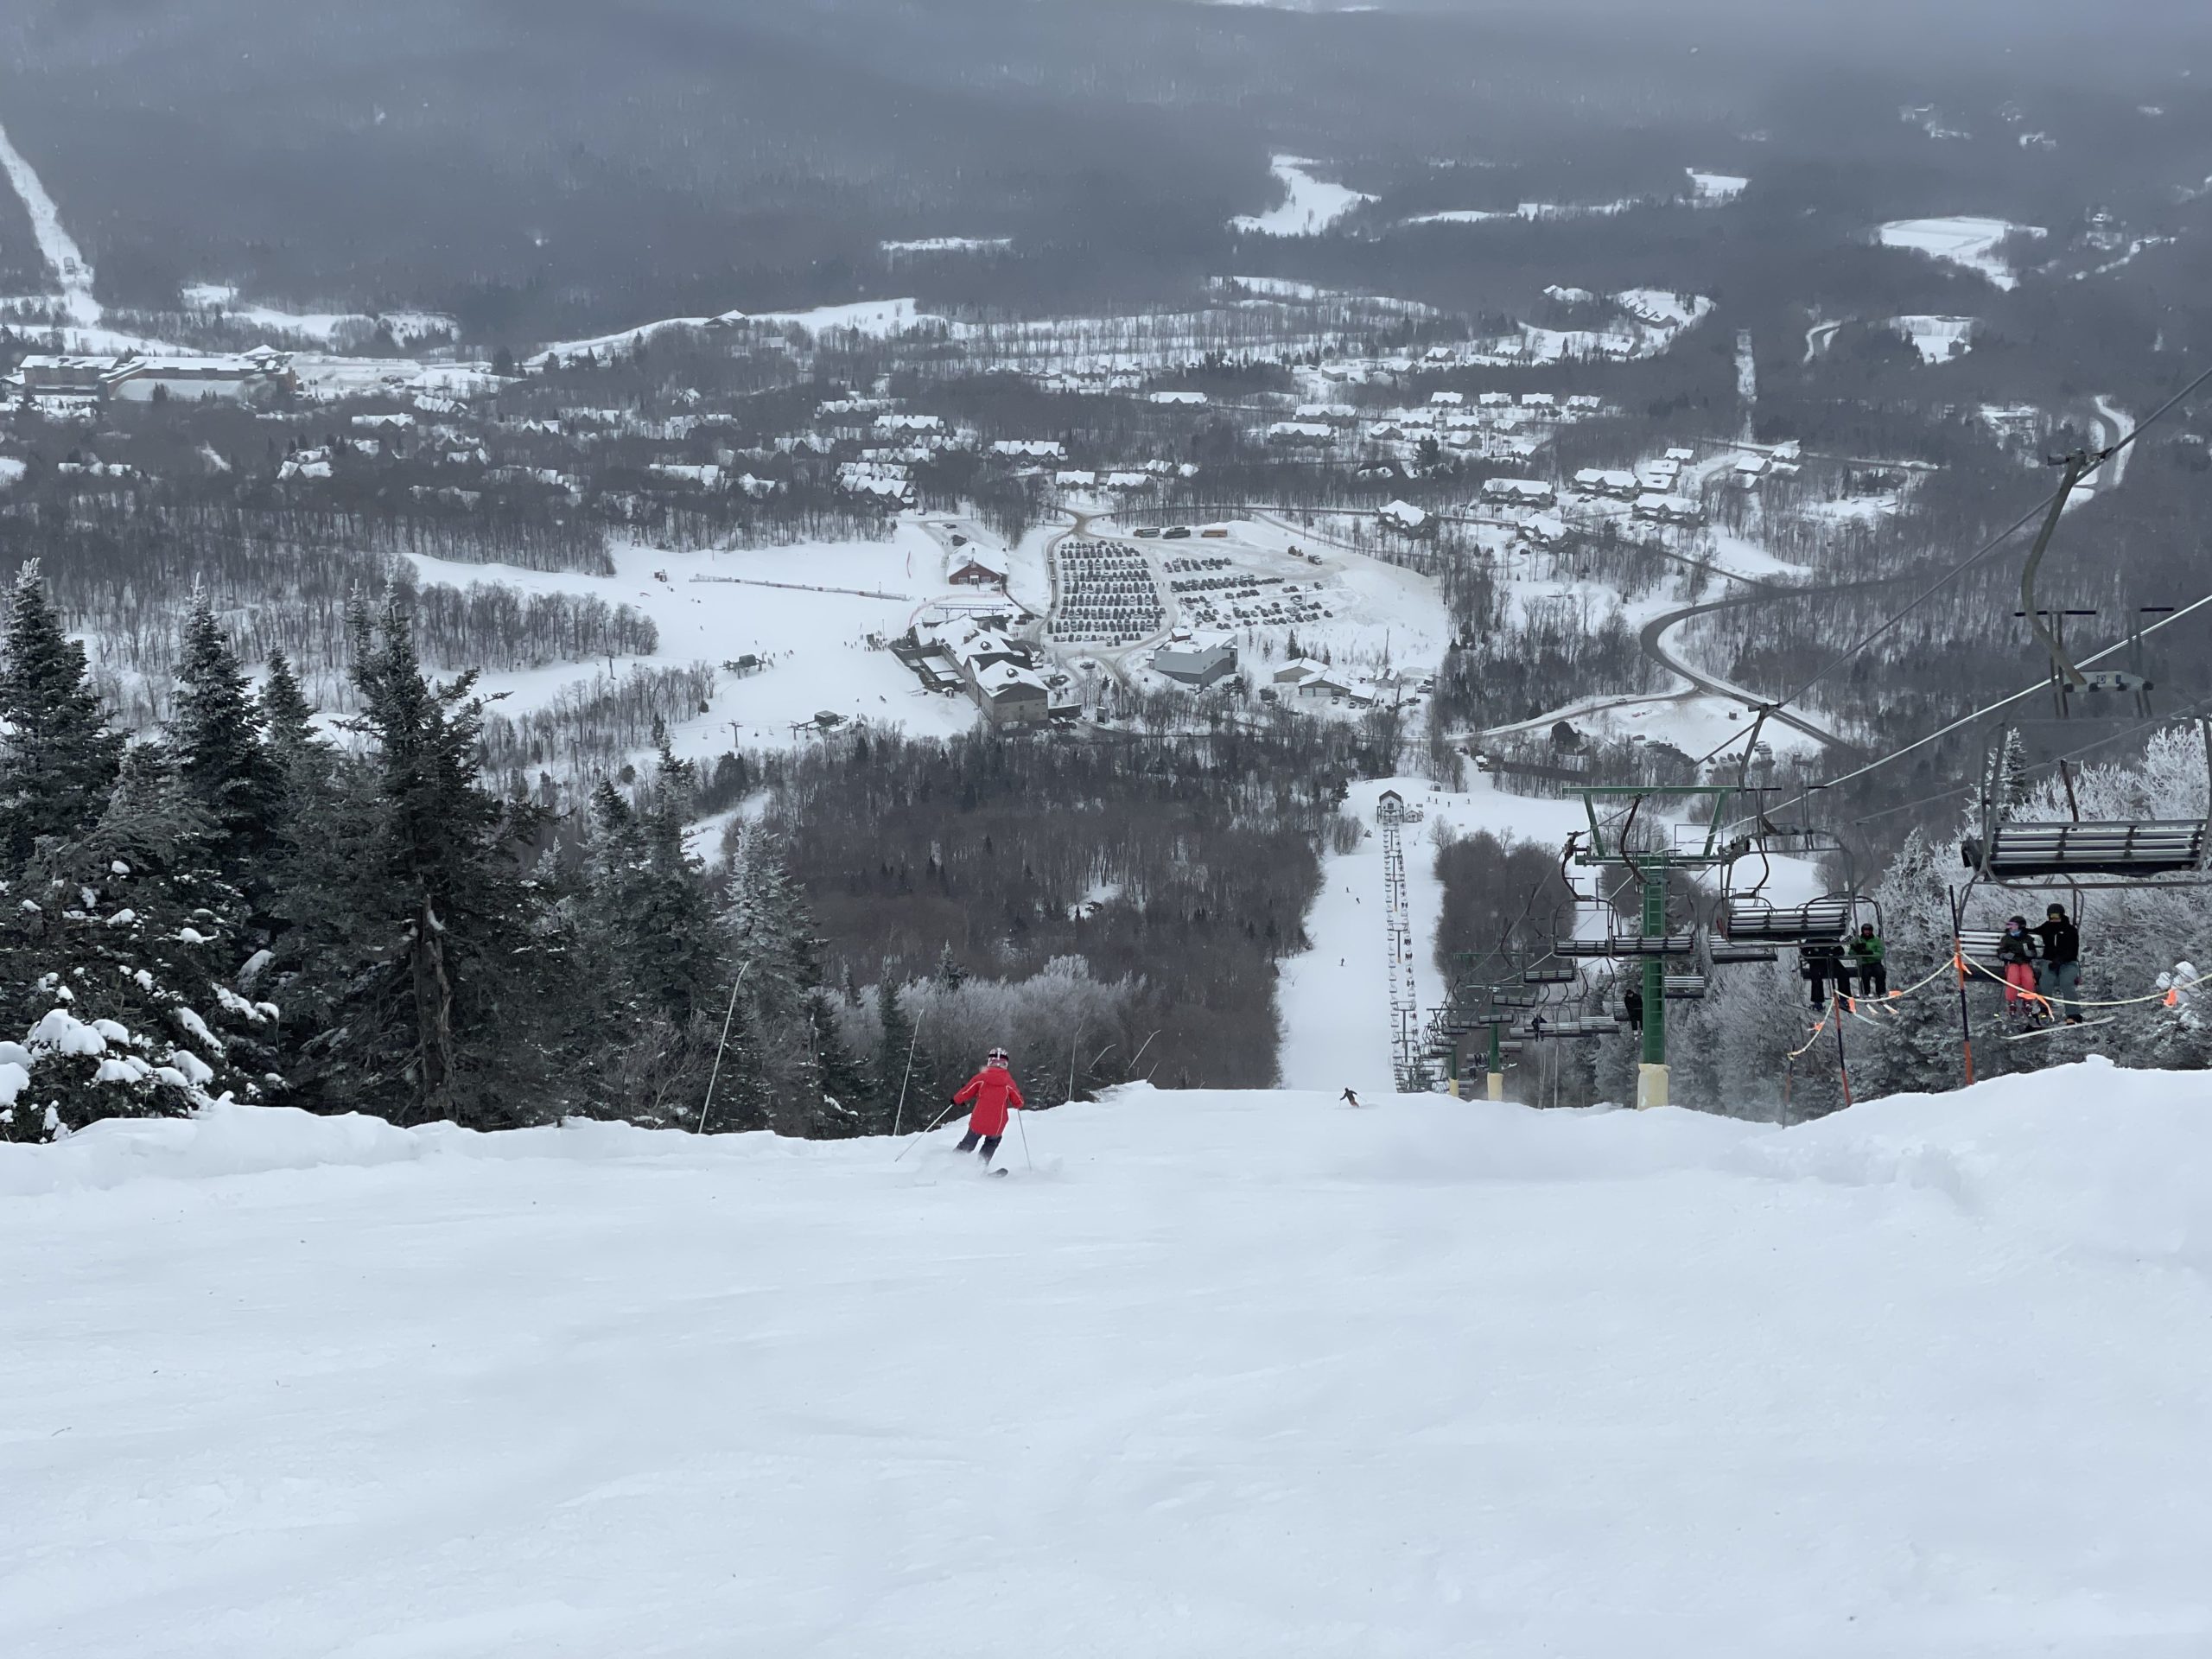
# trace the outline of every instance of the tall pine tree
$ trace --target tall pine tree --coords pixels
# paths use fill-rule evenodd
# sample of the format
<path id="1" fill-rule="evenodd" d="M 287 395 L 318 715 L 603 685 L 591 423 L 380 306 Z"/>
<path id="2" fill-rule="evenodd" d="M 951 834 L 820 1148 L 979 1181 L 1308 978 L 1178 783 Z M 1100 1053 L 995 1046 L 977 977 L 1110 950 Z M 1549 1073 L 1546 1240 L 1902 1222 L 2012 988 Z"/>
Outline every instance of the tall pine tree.
<path id="1" fill-rule="evenodd" d="M 68 837 L 97 820 L 116 778 L 123 748 L 90 682 L 84 649 L 67 636 L 47 594 L 35 560 L 22 566 L 10 595 L 3 638 L 0 638 L 0 857 L 10 869 L 21 869 L 41 837 Z"/>
<path id="2" fill-rule="evenodd" d="M 435 684 L 423 674 L 408 614 L 393 594 L 375 615 L 357 601 L 349 621 L 360 712 L 346 724 L 365 740 L 368 752 L 338 766 L 330 802 L 302 838 L 298 871 L 283 900 L 289 972 L 313 1005 L 302 1012 L 312 1031 L 294 1078 L 327 1109 L 372 1110 L 403 1123 L 447 1118 L 485 1128 L 554 1119 L 575 1104 L 562 1046 L 545 1028 L 562 1001 L 546 992 L 570 968 L 557 940 L 551 893 L 523 864 L 538 826 L 535 808 L 494 799 L 476 781 L 483 709 L 471 675 Z"/>
<path id="3" fill-rule="evenodd" d="M 224 868 L 250 876 L 249 886 L 259 886 L 266 872 L 251 868 L 269 855 L 276 838 L 283 784 L 279 766 L 264 742 L 264 711 L 250 691 L 246 676 L 225 637 L 204 588 L 195 589 L 184 627 L 174 709 L 166 733 L 179 781 L 204 806 L 216 830 L 213 853 Z"/>

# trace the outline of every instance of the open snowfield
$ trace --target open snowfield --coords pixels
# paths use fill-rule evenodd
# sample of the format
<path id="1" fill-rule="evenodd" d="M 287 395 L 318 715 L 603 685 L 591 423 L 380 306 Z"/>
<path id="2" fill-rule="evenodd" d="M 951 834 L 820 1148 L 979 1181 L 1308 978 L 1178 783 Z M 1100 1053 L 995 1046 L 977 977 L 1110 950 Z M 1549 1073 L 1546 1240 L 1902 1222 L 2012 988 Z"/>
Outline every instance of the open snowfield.
<path id="1" fill-rule="evenodd" d="M 1272 159 L 1271 170 L 1285 193 L 1282 202 L 1262 214 L 1236 216 L 1230 222 L 1232 229 L 1247 233 L 1287 237 L 1317 234 L 1325 231 L 1356 207 L 1376 198 L 1338 183 L 1321 181 L 1305 169 L 1314 164 L 1297 156 L 1278 156 Z"/>
<path id="2" fill-rule="evenodd" d="M 1917 251 L 1936 259 L 1979 272 L 2001 290 L 2016 287 L 2018 278 L 1996 251 L 2005 238 L 2021 231 L 2037 237 L 2046 234 L 2041 227 L 2018 226 L 1995 218 L 1952 217 L 1893 221 L 1879 226 L 1877 234 L 1881 245 Z"/>
<path id="3" fill-rule="evenodd" d="M 612 578 L 414 557 L 420 579 L 465 588 L 473 582 L 493 582 L 524 592 L 564 591 L 596 595 L 611 606 L 626 603 L 652 618 L 659 630 L 659 652 L 652 658 L 616 658 L 617 674 L 626 675 L 633 664 L 719 664 L 751 653 L 774 658 L 767 670 L 742 678 L 721 672 L 709 712 L 674 729 L 676 750 L 693 759 L 717 756 L 729 748 L 733 723 L 745 745 L 789 743 L 791 726 L 825 711 L 903 728 L 915 735 L 951 735 L 971 728 L 977 716 L 972 701 L 928 695 L 890 652 L 868 648 L 868 634 L 901 635 L 921 601 L 945 594 L 945 549 L 913 523 L 903 521 L 888 541 L 808 544 L 734 551 L 677 553 L 632 545 L 613 549 L 618 573 Z M 588 682 L 607 667 L 604 661 L 483 676 L 485 690 L 508 694 L 500 709 L 510 714 L 548 702 L 564 685 Z"/>
<path id="4" fill-rule="evenodd" d="M 0 1147 L 0 1240 L 17 1269 L 5 1344 L 0 1649 L 18 1659 L 750 1656 L 1604 1656 L 2199 1655 L 2211 1646 L 2212 1128 L 2202 1077 L 2119 1071 L 2091 1064 L 1941 1098 L 1900 1097 L 1789 1131 L 1673 1112 L 1547 1114 L 1423 1096 L 1341 1109 L 1325 1094 L 1152 1093 L 1039 1116 L 1027 1128 L 1039 1167 L 982 1184 L 936 1142 L 895 1164 L 885 1141 L 810 1144 L 581 1127 L 490 1137 L 231 1109 L 194 1123 L 106 1124 L 55 1148 Z"/>

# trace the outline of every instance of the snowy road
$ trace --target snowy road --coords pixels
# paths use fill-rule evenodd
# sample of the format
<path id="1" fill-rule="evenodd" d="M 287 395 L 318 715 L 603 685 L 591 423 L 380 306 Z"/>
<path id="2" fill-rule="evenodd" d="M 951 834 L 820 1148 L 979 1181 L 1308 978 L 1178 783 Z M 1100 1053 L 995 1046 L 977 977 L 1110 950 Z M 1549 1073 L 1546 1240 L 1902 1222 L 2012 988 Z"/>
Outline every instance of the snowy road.
<path id="1" fill-rule="evenodd" d="M 16 1659 L 490 1659 L 490 1656 L 1420 1659 L 1443 1656 L 2183 1656 L 2212 1647 L 2210 1374 L 2212 1132 L 2198 1078 L 2069 1070 L 1944 1099 L 1891 1101 L 1786 1133 L 1684 1114 L 1537 1114 L 1427 1096 L 1354 1113 L 1319 1095 L 1152 1095 L 1041 1115 L 1028 1128 L 1045 1170 L 986 1185 L 931 1147 L 894 1166 L 883 1142 L 818 1145 L 582 1128 L 474 1141 L 334 1121 L 245 1116 L 95 1134 L 60 1150 L 0 1148 L 0 1237 L 16 1274 L 0 1378 L 10 1409 L 1 1442 L 0 1649 Z"/>

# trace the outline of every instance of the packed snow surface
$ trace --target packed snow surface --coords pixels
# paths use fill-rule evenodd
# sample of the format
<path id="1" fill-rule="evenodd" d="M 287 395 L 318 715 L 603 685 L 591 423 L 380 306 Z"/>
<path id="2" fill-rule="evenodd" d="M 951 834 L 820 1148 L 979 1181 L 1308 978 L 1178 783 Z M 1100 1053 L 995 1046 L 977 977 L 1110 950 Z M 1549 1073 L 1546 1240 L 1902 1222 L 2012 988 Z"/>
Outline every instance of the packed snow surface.
<path id="1" fill-rule="evenodd" d="M 1434 1097 L 1148 1091 L 1034 1116 L 1007 1147 L 1016 1173 L 984 1184 L 936 1137 L 895 1163 L 884 1141 L 812 1144 L 580 1126 L 489 1137 L 231 1107 L 193 1122 L 111 1123 L 51 1148 L 0 1147 L 0 1244 L 16 1269 L 0 1366 L 9 1548 L 0 1557 L 0 1649 L 18 1659 L 487 1656 L 1188 1656 L 2188 1654 L 2212 1645 L 2212 1124 L 2202 1079 L 2088 1065 L 1937 1097 L 1897 1097 L 1789 1131 L 1672 1111 L 1543 1114 Z"/>

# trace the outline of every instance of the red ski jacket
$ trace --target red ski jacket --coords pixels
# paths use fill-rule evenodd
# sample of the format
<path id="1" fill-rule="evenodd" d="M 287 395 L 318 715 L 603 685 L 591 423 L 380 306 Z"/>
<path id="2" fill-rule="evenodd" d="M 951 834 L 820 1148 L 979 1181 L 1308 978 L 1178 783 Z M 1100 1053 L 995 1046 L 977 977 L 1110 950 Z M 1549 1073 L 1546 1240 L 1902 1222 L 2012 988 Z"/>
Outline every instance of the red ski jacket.
<path id="1" fill-rule="evenodd" d="M 984 1136 L 1001 1135 L 1007 1125 L 1009 1107 L 1020 1109 L 1026 1103 L 1008 1070 L 1002 1066 L 988 1065 L 976 1074 L 954 1096 L 955 1105 L 973 1105 L 969 1128 L 970 1131 Z"/>

